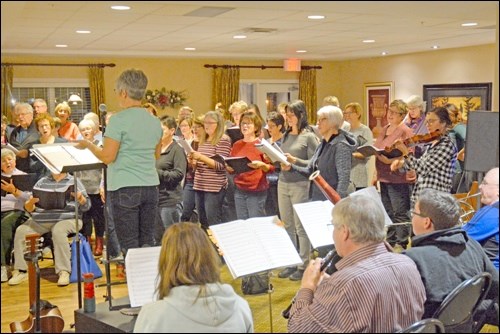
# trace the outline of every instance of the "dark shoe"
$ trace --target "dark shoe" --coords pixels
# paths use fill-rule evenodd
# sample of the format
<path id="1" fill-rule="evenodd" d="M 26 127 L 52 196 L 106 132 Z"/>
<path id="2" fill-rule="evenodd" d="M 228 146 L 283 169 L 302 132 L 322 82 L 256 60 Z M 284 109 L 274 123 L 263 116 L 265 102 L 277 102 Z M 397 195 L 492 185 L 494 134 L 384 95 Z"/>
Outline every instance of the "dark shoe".
<path id="1" fill-rule="evenodd" d="M 298 281 L 302 279 L 304 272 L 304 270 L 299 270 L 301 269 L 297 270 L 293 273 L 293 274 L 289 276 L 289 279 L 293 281 Z"/>
<path id="2" fill-rule="evenodd" d="M 296 272 L 297 268 L 295 267 L 288 267 L 278 273 L 278 277 L 281 278 L 286 278 L 288 277 L 295 272 Z"/>

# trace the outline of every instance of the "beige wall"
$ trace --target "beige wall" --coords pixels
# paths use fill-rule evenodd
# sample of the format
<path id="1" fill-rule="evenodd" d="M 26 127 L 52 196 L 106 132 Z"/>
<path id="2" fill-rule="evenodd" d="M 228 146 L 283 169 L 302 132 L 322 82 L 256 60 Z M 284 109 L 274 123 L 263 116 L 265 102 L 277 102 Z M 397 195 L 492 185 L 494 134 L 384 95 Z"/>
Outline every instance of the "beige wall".
<path id="1" fill-rule="evenodd" d="M 339 62 L 303 61 L 303 65 L 319 65 L 324 68 L 317 70 L 318 106 L 325 95 L 336 95 L 343 106 L 349 102 L 358 101 L 363 105 L 363 84 L 370 82 L 393 81 L 395 86 L 395 98 L 405 98 L 413 94 L 422 94 L 422 85 L 427 84 L 494 82 L 493 90 L 498 91 L 497 80 L 497 44 L 442 50 L 398 56 L 391 56 Z M 175 90 L 186 90 L 188 94 L 187 104 L 191 106 L 198 115 L 213 108 L 211 100 L 212 70 L 203 67 L 204 64 L 274 65 L 282 65 L 283 61 L 257 61 L 230 59 L 127 58 L 109 57 L 83 57 L 17 56 L 2 56 L 2 62 L 67 63 L 115 63 L 116 67 L 104 69 L 106 88 L 106 103 L 110 111 L 118 108 L 113 95 L 114 82 L 117 76 L 125 69 L 133 67 L 143 69 L 148 76 L 150 89 L 158 89 L 162 87 Z M 14 66 L 14 78 L 87 78 L 87 67 L 50 67 Z M 298 79 L 298 72 L 285 72 L 280 69 L 241 69 L 240 75 L 241 79 Z M 494 94 L 493 110 L 498 110 L 498 94 Z M 164 110 L 163 113 L 176 113 L 172 110 Z"/>

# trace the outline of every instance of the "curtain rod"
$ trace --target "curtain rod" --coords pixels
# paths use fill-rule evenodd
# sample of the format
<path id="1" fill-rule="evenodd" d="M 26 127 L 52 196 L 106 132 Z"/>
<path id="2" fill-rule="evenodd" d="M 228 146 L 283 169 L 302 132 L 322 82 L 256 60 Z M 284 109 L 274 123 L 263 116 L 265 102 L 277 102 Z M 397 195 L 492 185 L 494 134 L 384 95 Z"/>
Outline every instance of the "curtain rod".
<path id="1" fill-rule="evenodd" d="M 265 69 L 272 68 L 278 68 L 282 69 L 285 67 L 281 66 L 274 66 L 262 65 L 258 66 L 246 65 L 217 65 L 205 64 L 204 67 L 207 68 L 215 68 L 213 69 L 220 68 L 259 68 L 263 70 Z M 307 70 L 310 69 L 322 69 L 322 66 L 301 66 L 301 69 Z"/>
<path id="2" fill-rule="evenodd" d="M 71 67 L 86 66 L 96 65 L 99 67 L 114 67 L 117 66 L 113 63 L 103 64 L 104 63 L 94 64 L 67 64 L 55 63 L 51 64 L 45 63 L 1 63 L 2 66 L 10 66 L 8 65 L 15 66 L 67 66 Z"/>

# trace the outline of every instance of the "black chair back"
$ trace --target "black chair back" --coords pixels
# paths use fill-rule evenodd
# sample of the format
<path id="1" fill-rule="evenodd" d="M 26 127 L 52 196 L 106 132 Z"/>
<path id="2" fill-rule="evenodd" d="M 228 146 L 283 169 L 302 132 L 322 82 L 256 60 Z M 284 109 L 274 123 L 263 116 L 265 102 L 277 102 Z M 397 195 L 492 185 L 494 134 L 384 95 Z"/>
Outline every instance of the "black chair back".
<path id="1" fill-rule="evenodd" d="M 491 285 L 491 273 L 483 272 L 459 284 L 443 301 L 432 317 L 438 319 L 444 324 L 447 333 L 473 333 L 474 325 L 473 316 L 479 306 L 484 299 Z"/>
<path id="2" fill-rule="evenodd" d="M 437 319 L 431 318 L 427 318 L 429 319 L 424 319 L 419 321 L 400 331 L 397 333 L 445 333 L 445 329 L 443 323 Z"/>

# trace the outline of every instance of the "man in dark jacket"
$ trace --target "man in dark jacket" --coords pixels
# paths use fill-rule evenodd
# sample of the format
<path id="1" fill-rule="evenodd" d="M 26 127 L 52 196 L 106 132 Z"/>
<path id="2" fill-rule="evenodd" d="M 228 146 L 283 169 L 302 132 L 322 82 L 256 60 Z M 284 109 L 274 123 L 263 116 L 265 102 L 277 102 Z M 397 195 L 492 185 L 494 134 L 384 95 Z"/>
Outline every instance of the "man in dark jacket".
<path id="1" fill-rule="evenodd" d="M 424 189 L 416 203 L 412 216 L 412 225 L 415 235 L 412 239 L 412 247 L 404 253 L 415 261 L 418 268 L 426 289 L 426 299 L 423 318 L 432 317 L 434 313 L 448 294 L 462 282 L 482 272 L 489 272 L 492 276 L 492 285 L 480 309 L 484 310 L 493 302 L 497 304 L 496 309 L 498 309 L 499 279 L 498 272 L 489 259 L 481 245 L 476 241 L 468 236 L 459 224 L 460 210 L 459 205 L 456 200 L 451 194 L 431 189 Z M 488 322 L 493 321 L 498 325 L 498 315 L 492 306 L 488 315 Z M 480 310 L 475 316 L 482 315 Z"/>

